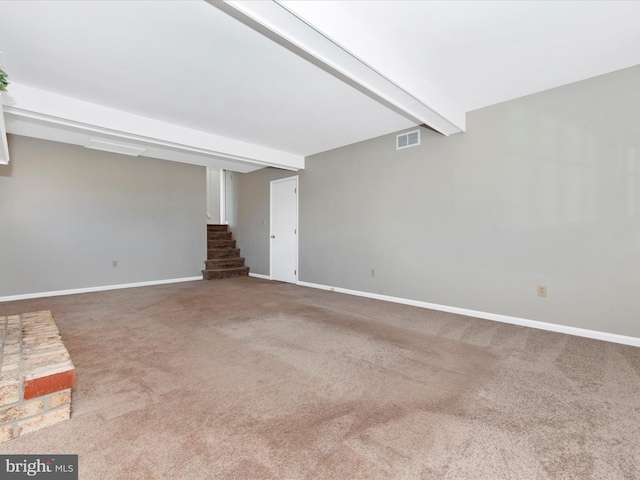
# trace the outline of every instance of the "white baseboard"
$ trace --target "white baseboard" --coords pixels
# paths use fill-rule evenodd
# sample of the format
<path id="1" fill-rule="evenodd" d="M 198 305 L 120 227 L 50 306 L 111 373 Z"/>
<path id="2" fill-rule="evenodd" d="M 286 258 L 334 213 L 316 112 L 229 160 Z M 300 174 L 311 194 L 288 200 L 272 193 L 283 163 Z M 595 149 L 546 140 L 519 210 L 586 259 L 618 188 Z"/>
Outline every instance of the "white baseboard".
<path id="1" fill-rule="evenodd" d="M 74 289 L 46 292 L 42 292 L 27 294 L 0 297 L 0 302 L 4 302 L 39 298 L 95 292 L 120 289 L 140 287 L 184 282 L 202 280 L 202 276 L 197 276 L 195 277 L 187 277 L 171 279 L 160 280 L 141 282 L 125 284 L 102 286 Z"/>
<path id="2" fill-rule="evenodd" d="M 299 281 L 297 285 L 313 288 L 369 298 L 390 302 L 473 317 L 533 328 L 616 343 L 633 346 L 640 347 L 640 338 L 621 335 L 550 323 L 491 313 L 413 300 L 366 292 L 358 291 Z"/>
<path id="3" fill-rule="evenodd" d="M 258 274 L 249 272 L 249 276 L 252 277 L 268 280 L 271 280 L 271 277 L 266 275 Z"/>

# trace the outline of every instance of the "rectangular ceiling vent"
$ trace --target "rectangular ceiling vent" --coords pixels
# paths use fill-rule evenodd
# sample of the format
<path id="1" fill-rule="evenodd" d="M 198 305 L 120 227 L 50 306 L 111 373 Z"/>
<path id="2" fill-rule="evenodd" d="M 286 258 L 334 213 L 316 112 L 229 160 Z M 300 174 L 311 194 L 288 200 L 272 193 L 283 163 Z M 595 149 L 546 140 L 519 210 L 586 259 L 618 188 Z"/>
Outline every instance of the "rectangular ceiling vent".
<path id="1" fill-rule="evenodd" d="M 416 130 L 402 134 L 396 135 L 396 148 L 397 150 L 406 148 L 418 145 L 420 145 L 420 130 Z"/>

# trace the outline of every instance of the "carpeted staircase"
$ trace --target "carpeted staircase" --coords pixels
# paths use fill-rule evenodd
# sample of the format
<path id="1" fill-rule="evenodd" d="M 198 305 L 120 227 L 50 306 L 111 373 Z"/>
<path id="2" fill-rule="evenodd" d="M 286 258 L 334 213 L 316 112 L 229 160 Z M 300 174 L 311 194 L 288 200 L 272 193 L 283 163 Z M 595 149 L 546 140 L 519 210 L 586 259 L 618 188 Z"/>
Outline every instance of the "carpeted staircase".
<path id="1" fill-rule="evenodd" d="M 207 259 L 205 262 L 206 268 L 202 272 L 204 280 L 227 278 L 248 275 L 249 271 L 249 267 L 244 266 L 244 258 L 240 257 L 240 250 L 236 248 L 236 241 L 232 239 L 232 233 L 228 231 L 228 225 L 207 225 Z"/>

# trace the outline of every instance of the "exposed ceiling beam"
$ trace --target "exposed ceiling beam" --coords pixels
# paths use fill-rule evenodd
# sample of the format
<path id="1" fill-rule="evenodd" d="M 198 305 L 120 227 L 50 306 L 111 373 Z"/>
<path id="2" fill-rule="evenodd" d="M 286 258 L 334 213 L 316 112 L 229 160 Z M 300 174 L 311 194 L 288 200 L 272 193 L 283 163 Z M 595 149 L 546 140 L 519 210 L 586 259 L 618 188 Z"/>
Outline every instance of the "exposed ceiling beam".
<path id="1" fill-rule="evenodd" d="M 82 145 L 89 141 L 89 136 L 100 141 L 118 141 L 142 147 L 144 155 L 175 161 L 210 166 L 243 172 L 250 171 L 270 166 L 291 170 L 304 169 L 304 156 L 286 152 L 164 122 L 99 105 L 13 82 L 11 92 L 2 98 L 7 132 Z"/>
<path id="2" fill-rule="evenodd" d="M 361 91 L 410 118 L 417 124 L 424 124 L 445 135 L 458 133 L 465 130 L 465 112 L 458 108 L 432 85 L 406 65 L 400 64 L 390 51 L 370 35 L 353 34 L 354 23 L 349 23 L 347 30 L 340 28 L 340 23 L 349 22 L 349 18 L 331 19 L 314 18 L 315 24 L 294 11 L 296 2 L 217 0 L 206 0 L 211 4 L 224 11 L 246 24 L 340 78 L 345 79 Z M 335 35 L 341 31 L 352 32 L 338 40 Z M 330 33 L 332 21 L 336 26 L 335 34 Z"/>
<path id="3" fill-rule="evenodd" d="M 8 148 L 8 144 L 4 119 L 2 103 L 2 93 L 0 93 L 0 164 L 7 165 L 10 161 Z"/>

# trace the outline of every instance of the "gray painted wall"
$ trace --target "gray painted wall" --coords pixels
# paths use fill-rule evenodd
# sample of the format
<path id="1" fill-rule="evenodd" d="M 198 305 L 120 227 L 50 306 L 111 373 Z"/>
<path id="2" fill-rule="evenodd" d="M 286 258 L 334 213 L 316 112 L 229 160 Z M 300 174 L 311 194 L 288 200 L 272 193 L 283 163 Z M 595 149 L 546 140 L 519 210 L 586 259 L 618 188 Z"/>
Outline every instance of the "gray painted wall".
<path id="1" fill-rule="evenodd" d="M 17 136 L 9 136 L 11 164 L 0 168 L 0 297 L 14 295 L 196 276 L 200 275 L 206 255 L 206 168 L 141 157 L 136 158 L 86 149 L 81 147 Z M 118 260 L 118 268 L 112 268 L 112 260 Z"/>
<path id="2" fill-rule="evenodd" d="M 640 66 L 471 112 L 467 116 L 468 132 L 447 138 L 423 129 L 421 146 L 395 151 L 395 134 L 307 157 L 305 171 L 300 172 L 299 280 L 303 281 L 625 335 L 640 337 L 640 134 Z M 268 227 L 269 180 L 292 173 L 263 171 L 242 175 L 238 181 L 239 203 L 236 233 L 252 272 L 268 275 L 268 233 L 260 223 L 264 218 Z M 536 295 L 536 284 L 549 286 L 546 299 Z"/>

